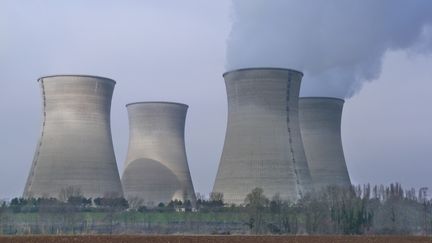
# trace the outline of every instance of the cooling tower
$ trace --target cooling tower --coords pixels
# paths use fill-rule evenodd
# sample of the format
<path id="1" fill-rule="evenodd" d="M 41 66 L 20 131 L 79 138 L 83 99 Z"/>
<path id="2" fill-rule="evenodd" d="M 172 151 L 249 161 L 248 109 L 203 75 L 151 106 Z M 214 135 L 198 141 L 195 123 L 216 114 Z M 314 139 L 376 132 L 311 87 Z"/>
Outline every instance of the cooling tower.
<path id="1" fill-rule="evenodd" d="M 184 202 L 188 200 L 194 205 L 196 200 L 186 155 L 184 136 L 185 120 L 188 106 L 180 103 L 162 102 L 141 102 L 127 105 L 129 120 L 129 144 L 125 168 L 122 178 L 123 187 L 126 198 L 139 198 L 143 200 L 146 205 L 156 205 L 161 202 L 166 203 L 172 200 L 178 199 Z"/>
<path id="2" fill-rule="evenodd" d="M 350 186 L 351 184 L 345 161 L 344 156 L 341 138 L 341 119 L 344 100 L 336 98 L 318 97 L 306 97 L 300 98 L 299 105 L 300 126 L 306 155 L 310 171 L 312 178 L 317 189 L 321 189 L 330 186 Z"/>
<path id="3" fill-rule="evenodd" d="M 252 68 L 231 71 L 224 74 L 228 100 L 228 121 L 225 141 L 218 171 L 213 191 L 223 193 L 225 203 L 243 204 L 247 194 L 257 187 L 262 188 L 266 196 L 270 198 L 278 193 L 283 199 L 294 201 L 301 197 L 312 189 L 311 179 L 302 143 L 298 118 L 298 99 L 302 73 L 295 70 L 271 68 Z"/>
<path id="4" fill-rule="evenodd" d="M 114 153 L 110 127 L 110 112 L 111 102 L 115 81 L 101 77 L 78 75 L 60 75 L 43 77 L 38 80 L 42 91 L 43 113 L 42 132 L 36 150 L 29 176 L 24 191 L 24 197 L 53 197 L 58 198 L 60 191 L 71 187 L 80 191 L 84 197 L 122 196 L 122 189 Z"/>

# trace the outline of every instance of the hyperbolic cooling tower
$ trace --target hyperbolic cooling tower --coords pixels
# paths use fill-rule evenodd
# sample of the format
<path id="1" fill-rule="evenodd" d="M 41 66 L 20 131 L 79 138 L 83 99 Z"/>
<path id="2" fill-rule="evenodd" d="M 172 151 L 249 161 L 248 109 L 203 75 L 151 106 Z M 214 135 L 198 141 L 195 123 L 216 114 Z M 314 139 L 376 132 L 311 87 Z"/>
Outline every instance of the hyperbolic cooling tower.
<path id="1" fill-rule="evenodd" d="M 148 205 L 156 205 L 161 202 L 166 203 L 172 200 L 177 199 L 184 202 L 188 200 L 194 205 L 196 200 L 186 155 L 184 136 L 185 120 L 188 106 L 184 104 L 168 102 L 140 102 L 127 105 L 129 117 L 129 145 L 125 168 L 122 178 L 123 186 L 126 198 L 140 198 Z"/>
<path id="2" fill-rule="evenodd" d="M 312 189 L 311 177 L 306 160 L 301 137 L 298 118 L 298 99 L 302 73 L 294 70 L 273 68 L 252 68 L 231 71 L 224 74 L 228 100 L 228 122 L 224 147 L 213 191 L 223 193 L 225 202 L 229 203 L 242 204 L 247 194 L 257 187 L 262 188 L 266 196 L 270 198 L 277 193 L 284 199 L 294 201 L 298 199 Z"/>
<path id="3" fill-rule="evenodd" d="M 101 77 L 78 75 L 59 75 L 43 77 L 38 80 L 41 88 L 43 101 L 43 115 L 42 132 L 39 140 L 30 172 L 24 191 L 24 197 L 59 197 L 60 191 L 71 187 L 81 191 L 82 195 L 86 197 L 122 196 L 122 189 L 114 153 L 110 127 L 110 112 L 111 102 L 115 81 Z"/>
<path id="4" fill-rule="evenodd" d="M 343 99 L 324 97 L 305 97 L 300 99 L 299 104 L 299 110 L 300 124 L 303 142 L 308 163 L 312 178 L 317 189 L 322 189 L 328 186 L 350 186 L 351 184 L 345 161 L 344 156 L 341 138 L 341 119 L 344 101 Z"/>

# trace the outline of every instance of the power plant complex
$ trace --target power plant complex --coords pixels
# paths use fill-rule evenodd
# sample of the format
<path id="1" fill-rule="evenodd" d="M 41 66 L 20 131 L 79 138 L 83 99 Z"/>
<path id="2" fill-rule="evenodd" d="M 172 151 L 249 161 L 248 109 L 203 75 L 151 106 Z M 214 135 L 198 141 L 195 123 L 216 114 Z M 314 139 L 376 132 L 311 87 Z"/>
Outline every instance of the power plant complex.
<path id="1" fill-rule="evenodd" d="M 146 205 L 156 205 L 161 202 L 167 203 L 172 200 L 189 201 L 194 205 L 196 200 L 186 155 L 184 136 L 185 120 L 188 106 L 184 104 L 168 102 L 141 102 L 127 105 L 129 117 L 129 144 L 125 168 L 122 178 L 123 187 L 126 198 L 139 198 L 145 201 Z"/>
<path id="2" fill-rule="evenodd" d="M 282 199 L 295 201 L 313 189 L 311 177 L 306 159 L 300 132 L 298 113 L 298 101 L 301 81 L 303 74 L 297 71 L 287 69 L 265 68 L 252 68 L 232 71 L 224 74 L 228 100 L 228 121 L 225 142 L 213 191 L 223 193 L 225 202 L 236 204 L 242 204 L 247 194 L 255 188 L 262 188 L 266 196 L 271 198 L 278 193 Z"/>
<path id="3" fill-rule="evenodd" d="M 113 80 L 101 77 L 77 75 L 44 76 L 38 80 L 41 88 L 42 94 L 43 113 L 42 130 L 24 192 L 24 197 L 49 197 L 58 198 L 61 191 L 67 188 L 72 187 L 80 191 L 84 197 L 105 197 L 110 195 L 119 197 L 123 195 L 111 137 L 110 118 L 111 100 L 115 84 Z"/>
<path id="4" fill-rule="evenodd" d="M 197 204 L 185 149 L 185 122 L 188 106 L 184 104 L 171 102 L 139 102 L 126 105 L 129 118 L 129 144 L 125 166 L 121 180 L 118 172 L 111 135 L 110 118 L 111 101 L 115 84 L 113 80 L 101 77 L 84 75 L 55 75 L 38 79 L 42 92 L 43 116 L 42 129 L 23 195 L 27 198 L 33 197 L 58 198 L 65 189 L 74 188 L 86 198 L 109 197 L 124 197 L 129 200 L 140 199 L 145 206 L 156 206 L 160 203 L 168 203 L 173 200 L 188 201 L 193 208 Z M 300 87 L 303 73 L 291 69 L 275 68 L 247 68 L 230 71 L 224 74 L 228 103 L 228 119 L 225 141 L 214 185 L 213 192 L 223 193 L 224 202 L 230 204 L 244 204 L 246 196 L 255 188 L 261 188 L 268 199 L 278 194 L 281 199 L 294 202 L 306 195 L 330 186 L 347 187 L 351 185 L 342 147 L 341 132 L 341 119 L 344 100 L 330 97 L 309 97 L 299 98 Z"/>

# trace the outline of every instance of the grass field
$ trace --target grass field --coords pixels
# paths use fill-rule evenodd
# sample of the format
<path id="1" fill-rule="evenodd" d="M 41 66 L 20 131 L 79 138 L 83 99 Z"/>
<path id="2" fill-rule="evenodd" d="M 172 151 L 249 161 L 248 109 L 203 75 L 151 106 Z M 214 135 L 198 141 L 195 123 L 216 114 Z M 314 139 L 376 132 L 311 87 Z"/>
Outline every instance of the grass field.
<path id="1" fill-rule="evenodd" d="M 0 237 L 0 243 L 55 243 L 59 242 L 66 243 L 72 242 L 73 243 L 148 243 L 212 243 L 255 243 L 253 242 L 262 243 L 432 243 L 432 237 L 400 236 L 27 236 L 5 237 Z"/>
<path id="2" fill-rule="evenodd" d="M 197 220 L 210 222 L 231 221 L 242 220 L 246 220 L 248 215 L 246 213 L 218 212 L 196 213 L 170 212 L 148 212 L 144 213 L 136 212 L 123 212 L 115 214 L 115 220 L 124 220 L 128 218 L 132 218 L 137 221 L 147 222 L 150 221 L 154 223 L 166 223 L 172 221 L 183 221 L 187 219 L 197 221 Z M 37 221 L 40 214 L 38 213 L 16 213 L 10 216 L 18 221 L 25 222 L 33 222 Z M 87 220 L 101 221 L 106 217 L 107 213 L 101 212 L 83 212 L 75 214 Z"/>

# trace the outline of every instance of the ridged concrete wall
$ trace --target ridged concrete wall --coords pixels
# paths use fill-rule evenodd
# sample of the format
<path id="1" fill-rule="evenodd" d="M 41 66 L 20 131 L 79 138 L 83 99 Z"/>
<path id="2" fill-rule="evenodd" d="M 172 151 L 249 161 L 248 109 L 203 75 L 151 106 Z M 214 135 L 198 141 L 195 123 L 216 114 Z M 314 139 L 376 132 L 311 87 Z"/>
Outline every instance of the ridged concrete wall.
<path id="1" fill-rule="evenodd" d="M 195 195 L 187 160 L 184 137 L 185 121 L 188 106 L 180 103 L 162 102 L 142 102 L 127 105 L 129 120 L 129 144 L 125 168 L 122 178 L 123 186 L 126 198 L 141 198 L 148 205 L 156 205 L 161 202 L 166 203 L 172 200 L 177 199 L 184 201 L 189 200 L 195 205 Z"/>
<path id="2" fill-rule="evenodd" d="M 329 186 L 350 186 L 351 184 L 344 156 L 341 137 L 341 120 L 344 102 L 342 99 L 326 97 L 305 97 L 300 99 L 299 104 L 300 124 L 305 151 L 311 175 L 315 185 L 318 190 Z"/>
<path id="3" fill-rule="evenodd" d="M 114 152 L 110 127 L 110 116 L 111 100 L 115 84 L 113 80 L 100 77 L 77 75 L 61 75 L 44 77 L 38 80 L 42 91 L 43 109 L 43 114 L 42 130 L 24 192 L 24 197 L 53 197 L 58 198 L 61 190 L 71 187 L 80 191 L 86 197 L 122 196 L 122 189 Z"/>
<path id="4" fill-rule="evenodd" d="M 278 192 L 283 199 L 294 201 L 301 197 L 312 189 L 311 179 L 305 156 L 300 132 L 298 116 L 298 100 L 301 81 L 303 74 L 297 71 L 287 69 L 267 68 L 253 68 L 230 71 L 224 74 L 228 100 L 228 123 L 223 151 L 213 191 L 223 193 L 225 202 L 237 204 L 243 204 L 247 194 L 257 187 L 262 188 L 266 196 L 271 198 Z"/>

